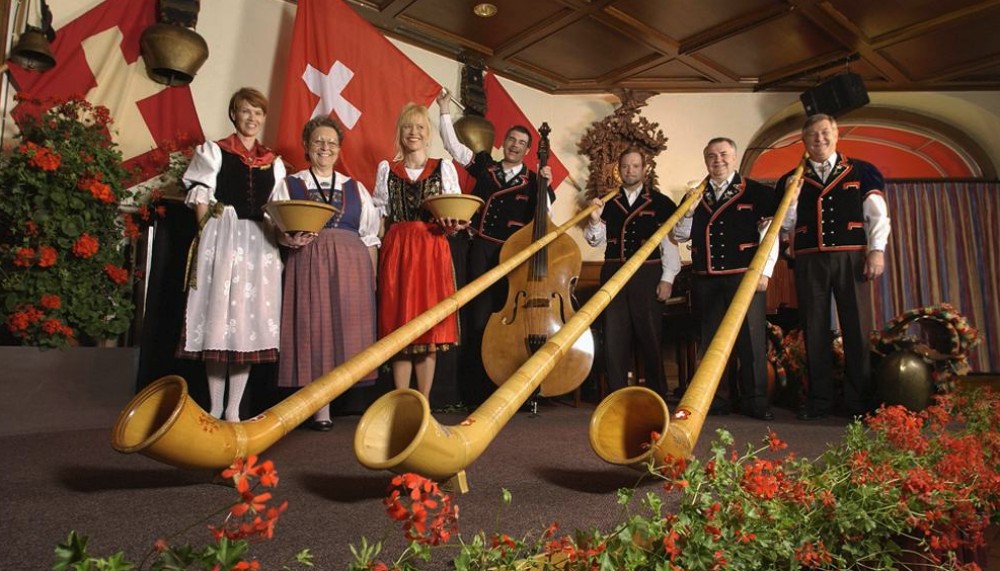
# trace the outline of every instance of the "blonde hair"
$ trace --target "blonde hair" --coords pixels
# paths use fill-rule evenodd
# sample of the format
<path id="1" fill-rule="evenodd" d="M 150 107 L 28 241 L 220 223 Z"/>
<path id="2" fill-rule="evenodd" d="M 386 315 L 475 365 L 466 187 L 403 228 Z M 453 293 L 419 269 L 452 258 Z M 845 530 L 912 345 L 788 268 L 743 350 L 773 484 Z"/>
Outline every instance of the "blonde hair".
<path id="1" fill-rule="evenodd" d="M 394 143 L 396 153 L 394 160 L 402 160 L 404 156 L 403 147 L 401 141 L 403 134 L 403 126 L 419 121 L 423 123 L 426 128 L 426 140 L 429 145 L 432 131 L 430 121 L 428 110 L 426 106 L 411 102 L 404 105 L 397 120 L 396 125 Z"/>

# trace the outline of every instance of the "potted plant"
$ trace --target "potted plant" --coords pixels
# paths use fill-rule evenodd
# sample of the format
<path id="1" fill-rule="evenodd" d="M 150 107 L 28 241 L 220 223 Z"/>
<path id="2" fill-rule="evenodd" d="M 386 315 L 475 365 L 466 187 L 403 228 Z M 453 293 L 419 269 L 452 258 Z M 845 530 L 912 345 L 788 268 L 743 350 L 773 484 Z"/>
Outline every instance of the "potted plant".
<path id="1" fill-rule="evenodd" d="M 55 102 L 19 97 L 20 131 L 14 145 L 4 149 L 0 162 L 0 186 L 5 194 L 0 204 L 0 306 L 7 331 L 17 344 L 44 347 L 64 347 L 73 343 L 116 338 L 129 328 L 134 309 L 131 297 L 132 273 L 124 264 L 124 237 L 138 232 L 131 218 L 123 219 L 118 207 L 130 194 L 125 187 L 127 173 L 122 166 L 122 157 L 109 132 L 112 121 L 107 108 L 76 98 Z"/>

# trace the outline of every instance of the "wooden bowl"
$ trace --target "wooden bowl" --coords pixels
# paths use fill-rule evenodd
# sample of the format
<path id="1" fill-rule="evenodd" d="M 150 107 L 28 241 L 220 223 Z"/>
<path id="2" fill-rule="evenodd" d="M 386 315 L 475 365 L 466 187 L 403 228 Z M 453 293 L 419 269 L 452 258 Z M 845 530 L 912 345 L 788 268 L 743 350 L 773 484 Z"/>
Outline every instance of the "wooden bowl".
<path id="1" fill-rule="evenodd" d="M 468 222 L 476 212 L 484 203 L 482 199 L 476 196 L 468 194 L 441 194 L 424 200 L 421 206 L 430 212 L 434 218 L 449 218 Z"/>
<path id="2" fill-rule="evenodd" d="M 328 204 L 309 200 L 286 200 L 270 202 L 264 205 L 264 209 L 281 231 L 288 233 L 297 232 L 304 232 L 319 233 L 333 215 L 337 212 L 336 208 Z"/>

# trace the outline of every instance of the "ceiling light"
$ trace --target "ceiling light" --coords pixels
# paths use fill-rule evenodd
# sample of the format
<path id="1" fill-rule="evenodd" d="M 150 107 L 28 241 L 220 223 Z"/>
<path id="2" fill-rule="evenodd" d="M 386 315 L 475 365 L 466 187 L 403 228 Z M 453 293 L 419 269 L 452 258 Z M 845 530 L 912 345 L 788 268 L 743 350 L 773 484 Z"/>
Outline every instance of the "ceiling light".
<path id="1" fill-rule="evenodd" d="M 498 12 L 497 8 L 494 4 L 488 3 L 481 3 L 474 6 L 473 11 L 474 14 L 480 17 L 486 18 L 494 16 Z"/>

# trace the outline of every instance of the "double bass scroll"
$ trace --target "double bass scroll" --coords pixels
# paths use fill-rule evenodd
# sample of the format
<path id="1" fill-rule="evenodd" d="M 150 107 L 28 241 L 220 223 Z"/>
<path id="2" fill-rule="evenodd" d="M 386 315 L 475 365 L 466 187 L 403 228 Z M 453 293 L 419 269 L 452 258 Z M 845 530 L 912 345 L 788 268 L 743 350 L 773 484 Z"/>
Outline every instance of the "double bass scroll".
<path id="1" fill-rule="evenodd" d="M 501 385 L 574 315 L 572 296 L 582 265 L 582 258 L 579 247 L 571 237 L 563 234 L 508 275 L 508 297 L 503 308 L 489 317 L 483 338 L 482 357 L 485 370 L 494 383 Z M 548 376 L 541 382 L 539 394 L 544 397 L 566 394 L 576 389 L 586 378 L 593 364 L 594 354 L 594 338 L 589 330 L 580 336 Z M 502 247 L 500 257 L 501 264 L 555 228 L 548 211 L 547 180 L 539 176 L 533 221 L 513 234 Z M 542 123 L 538 145 L 539 170 L 546 166 L 549 153 L 548 124 Z"/>

